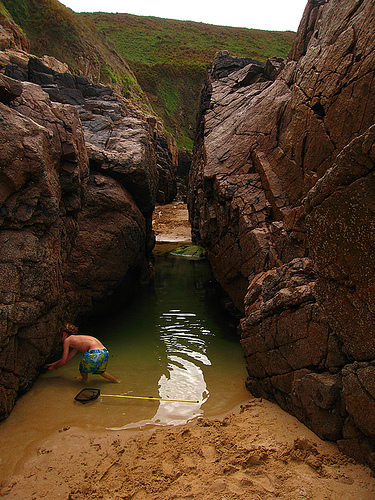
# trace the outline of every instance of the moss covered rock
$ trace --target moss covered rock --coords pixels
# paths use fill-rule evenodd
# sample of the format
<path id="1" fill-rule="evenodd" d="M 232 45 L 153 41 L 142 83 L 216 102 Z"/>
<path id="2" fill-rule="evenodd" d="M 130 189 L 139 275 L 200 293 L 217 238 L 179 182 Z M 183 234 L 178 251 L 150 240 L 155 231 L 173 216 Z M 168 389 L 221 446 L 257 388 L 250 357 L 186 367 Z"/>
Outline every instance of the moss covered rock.
<path id="1" fill-rule="evenodd" d="M 186 246 L 180 247 L 175 249 L 170 252 L 173 256 L 174 255 L 190 259 L 199 260 L 205 259 L 206 257 L 204 248 L 200 246 L 196 245 L 188 245 Z"/>

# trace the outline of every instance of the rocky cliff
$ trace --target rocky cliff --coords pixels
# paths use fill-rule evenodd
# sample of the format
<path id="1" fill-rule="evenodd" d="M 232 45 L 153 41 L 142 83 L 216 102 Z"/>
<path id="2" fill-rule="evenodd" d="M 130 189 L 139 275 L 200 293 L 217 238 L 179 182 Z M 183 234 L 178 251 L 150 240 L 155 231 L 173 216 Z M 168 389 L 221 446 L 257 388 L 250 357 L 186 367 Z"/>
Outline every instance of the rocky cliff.
<path id="1" fill-rule="evenodd" d="M 374 237 L 375 187 L 374 181 L 375 141 L 375 5 L 371 0 L 329 1 L 309 0 L 287 61 L 271 60 L 265 65 L 245 61 L 242 67 L 225 52 L 218 53 L 210 69 L 202 96 L 191 176 L 189 208 L 194 240 L 204 245 L 217 277 L 244 315 L 240 325 L 241 341 L 247 359 L 248 387 L 253 394 L 271 399 L 296 416 L 323 438 L 338 441 L 342 450 L 375 468 L 375 332 L 374 327 L 375 273 Z"/>
<path id="2" fill-rule="evenodd" d="M 175 173 L 178 155 L 155 117 L 145 115 L 109 88 L 93 84 L 81 76 L 55 71 L 62 68 L 58 61 L 40 60 L 27 54 L 27 41 L 8 16 L 1 31 L 0 74 L 0 389 L 0 419 L 9 414 L 19 393 L 28 389 L 59 342 L 59 327 L 63 321 L 72 321 L 116 300 L 125 300 L 151 271 L 150 257 L 154 244 L 152 214 L 157 197 L 169 202 L 176 190 Z"/>

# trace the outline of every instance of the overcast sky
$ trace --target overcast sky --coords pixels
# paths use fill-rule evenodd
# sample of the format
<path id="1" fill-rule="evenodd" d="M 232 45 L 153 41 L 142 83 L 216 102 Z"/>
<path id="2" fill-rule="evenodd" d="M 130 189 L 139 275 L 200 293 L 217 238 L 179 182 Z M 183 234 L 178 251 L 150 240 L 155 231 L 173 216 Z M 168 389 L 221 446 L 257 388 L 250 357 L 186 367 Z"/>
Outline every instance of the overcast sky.
<path id="1" fill-rule="evenodd" d="M 233 4 L 226 2 L 222 8 L 224 2 L 208 0 L 189 0 L 185 1 L 175 0 L 140 0 L 136 1 L 112 0 L 58 0 L 62 3 L 76 12 L 120 12 L 138 15 L 153 16 L 164 18 L 194 21 L 218 25 L 282 31 L 289 30 L 296 32 L 307 0 L 242 0 Z"/>

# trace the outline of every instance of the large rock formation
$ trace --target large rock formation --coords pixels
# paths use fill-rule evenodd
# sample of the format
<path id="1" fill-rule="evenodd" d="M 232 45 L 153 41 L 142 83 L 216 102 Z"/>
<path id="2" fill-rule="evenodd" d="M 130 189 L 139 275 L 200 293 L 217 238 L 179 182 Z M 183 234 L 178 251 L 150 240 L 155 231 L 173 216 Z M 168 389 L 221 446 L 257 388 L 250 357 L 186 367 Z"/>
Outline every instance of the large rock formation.
<path id="1" fill-rule="evenodd" d="M 244 315 L 240 329 L 248 370 L 247 386 L 254 395 L 270 398 L 295 415 L 323 438 L 338 441 L 343 451 L 375 467 L 375 321 L 373 304 L 375 299 L 375 238 L 374 223 L 375 201 L 374 169 L 375 157 L 375 62 L 375 4 L 370 0 L 341 2 L 309 0 L 288 60 L 269 61 L 264 68 L 253 63 L 234 70 L 227 52 L 218 53 L 209 72 L 202 98 L 198 132 L 192 168 L 189 207 L 194 240 L 204 245 L 217 277 Z M 228 66 L 228 73 L 216 70 Z"/>
<path id="2" fill-rule="evenodd" d="M 130 159 L 140 167 L 144 168 L 143 150 L 149 139 L 141 136 L 151 132 L 153 141 L 151 148 L 153 153 L 145 152 L 146 156 L 156 155 L 158 174 L 158 186 L 150 186 L 150 190 L 157 189 L 157 201 L 161 203 L 167 203 L 173 200 L 176 194 L 177 148 L 172 138 L 166 136 L 163 126 L 154 116 L 147 116 L 118 95 L 113 92 L 112 88 L 90 83 L 86 78 L 66 72 L 62 73 L 53 69 L 57 64 L 56 60 L 44 58 L 44 62 L 48 62 L 50 66 L 45 65 L 39 58 L 27 56 L 26 63 L 19 63 L 13 56 L 8 61 L 4 68 L 4 74 L 10 77 L 38 84 L 50 97 L 52 101 L 77 106 L 85 133 L 86 141 L 104 151 L 112 153 L 112 159 L 107 158 L 107 163 L 113 161 L 117 164 L 129 163 Z M 94 155 L 93 159 L 94 168 L 98 168 L 98 155 Z M 146 184 L 153 177 L 145 170 Z"/>
<path id="3" fill-rule="evenodd" d="M 67 73 L 61 74 L 31 56 L 12 42 L 10 33 L 9 47 L 0 54 L 0 62 L 6 75 L 0 74 L 0 374 L 0 420 L 9 414 L 19 393 L 28 389 L 59 342 L 59 327 L 63 321 L 72 321 L 111 301 L 124 300 L 151 271 L 150 260 L 155 238 L 151 227 L 153 211 L 158 193 L 163 192 L 164 199 L 172 198 L 176 183 L 173 177 L 177 162 L 175 150 L 171 149 L 160 124 L 153 116 L 145 116 L 108 88 L 91 84 L 83 78 Z M 159 186 L 159 171 L 163 171 L 163 184 Z"/>

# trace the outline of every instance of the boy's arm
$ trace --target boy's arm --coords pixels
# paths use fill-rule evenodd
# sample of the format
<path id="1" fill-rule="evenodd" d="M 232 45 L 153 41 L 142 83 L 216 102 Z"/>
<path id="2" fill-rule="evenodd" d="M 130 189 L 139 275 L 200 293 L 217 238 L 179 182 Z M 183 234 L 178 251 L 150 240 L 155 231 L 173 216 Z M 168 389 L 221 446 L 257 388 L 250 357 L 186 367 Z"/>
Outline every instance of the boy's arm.
<path id="1" fill-rule="evenodd" d="M 63 354 L 60 360 L 56 361 L 53 363 L 47 365 L 48 369 L 50 370 L 57 369 L 60 367 L 65 365 L 78 351 L 77 349 L 73 349 L 69 351 L 70 341 L 69 343 L 69 338 L 66 338 L 63 344 Z"/>

